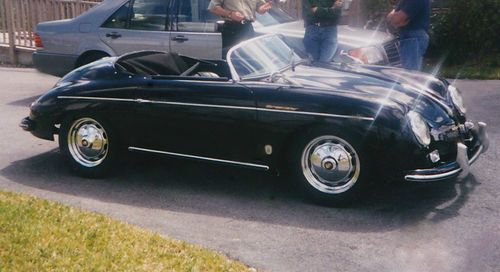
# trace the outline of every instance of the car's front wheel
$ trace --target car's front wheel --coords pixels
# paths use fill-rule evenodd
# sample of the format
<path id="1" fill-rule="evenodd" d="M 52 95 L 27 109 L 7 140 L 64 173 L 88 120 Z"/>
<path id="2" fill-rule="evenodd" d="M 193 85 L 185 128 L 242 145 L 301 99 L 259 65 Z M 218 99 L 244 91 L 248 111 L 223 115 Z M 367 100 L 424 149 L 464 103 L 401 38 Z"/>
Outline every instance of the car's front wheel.
<path id="1" fill-rule="evenodd" d="M 344 205 L 355 199 L 362 191 L 367 184 L 366 178 L 370 168 L 367 164 L 367 158 L 361 147 L 360 142 L 354 137 L 341 137 L 332 133 L 315 133 L 300 139 L 291 153 L 292 171 L 293 176 L 301 192 L 318 203 L 326 205 Z"/>
<path id="2" fill-rule="evenodd" d="M 105 120 L 95 116 L 82 116 L 74 118 L 67 118 L 61 125 L 59 136 L 59 143 L 60 149 L 63 155 L 73 169 L 83 176 L 95 178 L 102 177 L 106 175 L 116 161 L 118 149 L 117 143 L 111 128 Z"/>

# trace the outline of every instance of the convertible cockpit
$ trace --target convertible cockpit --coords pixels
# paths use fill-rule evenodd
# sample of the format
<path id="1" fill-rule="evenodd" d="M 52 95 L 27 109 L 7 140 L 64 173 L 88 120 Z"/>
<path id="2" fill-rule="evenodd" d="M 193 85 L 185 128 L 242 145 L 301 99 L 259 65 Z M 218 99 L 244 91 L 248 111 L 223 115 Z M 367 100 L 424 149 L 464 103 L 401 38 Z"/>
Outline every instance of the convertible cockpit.
<path id="1" fill-rule="evenodd" d="M 228 80 L 231 78 L 229 69 L 226 62 L 222 60 L 212 61 L 201 60 L 173 53 L 160 52 L 156 51 L 141 51 L 124 55 L 116 60 L 115 67 L 122 71 L 133 75 L 148 76 L 155 78 L 183 78 L 187 77 L 195 79 L 212 80 Z"/>

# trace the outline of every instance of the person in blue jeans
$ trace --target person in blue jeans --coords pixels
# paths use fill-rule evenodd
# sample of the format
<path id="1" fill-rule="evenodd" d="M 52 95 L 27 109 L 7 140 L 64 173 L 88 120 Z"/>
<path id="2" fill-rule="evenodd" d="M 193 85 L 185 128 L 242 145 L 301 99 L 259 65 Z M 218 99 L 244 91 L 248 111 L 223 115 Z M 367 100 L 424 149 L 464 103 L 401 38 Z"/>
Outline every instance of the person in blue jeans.
<path id="1" fill-rule="evenodd" d="M 391 11 L 387 16 L 387 20 L 394 26 L 400 29 L 399 35 L 401 63 L 403 68 L 411 70 L 419 70 L 421 69 L 423 57 L 428 47 L 429 41 L 428 31 L 430 24 L 430 17 L 431 9 L 430 0 L 399 0 L 394 10 Z"/>
<path id="2" fill-rule="evenodd" d="M 311 57 L 314 62 L 319 62 L 326 63 L 331 62 L 337 50 L 337 27 L 341 14 L 342 0 L 305 0 L 303 4 L 305 31 L 304 39 L 303 41 L 307 52 Z"/>

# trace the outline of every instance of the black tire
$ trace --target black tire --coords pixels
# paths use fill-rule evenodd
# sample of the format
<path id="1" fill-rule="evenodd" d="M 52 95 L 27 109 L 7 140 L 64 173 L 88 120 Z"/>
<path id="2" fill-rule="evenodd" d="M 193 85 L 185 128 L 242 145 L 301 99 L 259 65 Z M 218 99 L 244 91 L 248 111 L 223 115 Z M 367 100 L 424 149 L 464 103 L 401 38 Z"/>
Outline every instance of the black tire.
<path id="1" fill-rule="evenodd" d="M 288 175 L 295 183 L 298 192 L 305 197 L 321 205 L 332 206 L 345 206 L 350 204 L 357 199 L 362 196 L 368 187 L 371 170 L 369 157 L 366 153 L 360 137 L 330 130 L 320 129 L 315 129 L 299 136 L 293 144 L 288 156 L 289 166 Z"/>
<path id="2" fill-rule="evenodd" d="M 85 114 L 65 119 L 61 125 L 59 135 L 59 146 L 62 154 L 72 169 L 80 175 L 85 177 L 94 178 L 101 178 L 107 176 L 113 168 L 120 157 L 120 151 L 118 139 L 115 135 L 111 125 L 104 119 L 98 116 L 90 114 Z"/>
<path id="3" fill-rule="evenodd" d="M 109 57 L 109 55 L 103 52 L 98 52 L 96 51 L 83 56 L 79 59 L 77 63 L 76 68 L 93 62 L 101 59 L 105 57 Z"/>

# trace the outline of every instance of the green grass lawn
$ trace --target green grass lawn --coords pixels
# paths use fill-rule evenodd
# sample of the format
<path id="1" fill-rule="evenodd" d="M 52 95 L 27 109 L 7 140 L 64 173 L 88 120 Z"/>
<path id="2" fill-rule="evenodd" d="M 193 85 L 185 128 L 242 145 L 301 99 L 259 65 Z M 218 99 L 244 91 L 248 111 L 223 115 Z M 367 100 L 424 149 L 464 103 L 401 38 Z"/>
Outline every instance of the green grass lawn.
<path id="1" fill-rule="evenodd" d="M 249 271 L 253 270 L 241 263 L 230 259 L 220 254 L 183 242 L 165 238 L 153 233 L 109 218 L 105 216 L 84 211 L 45 200 L 15 193 L 0 191 L 0 271 Z"/>

